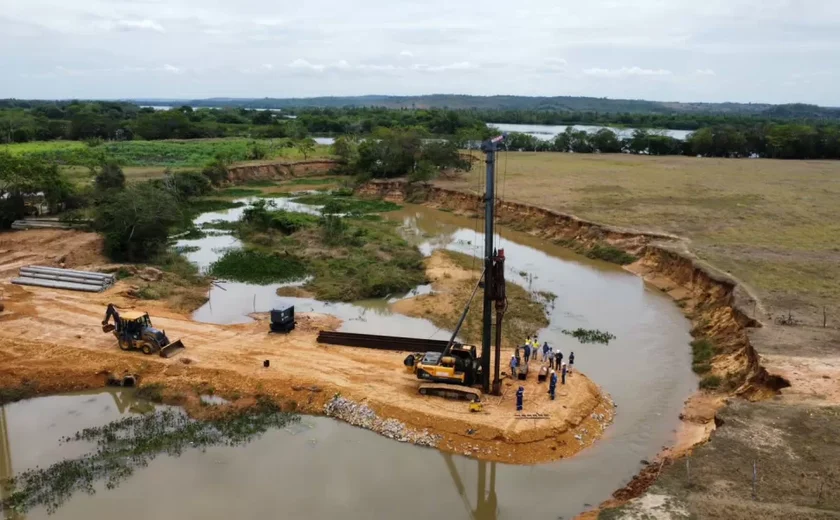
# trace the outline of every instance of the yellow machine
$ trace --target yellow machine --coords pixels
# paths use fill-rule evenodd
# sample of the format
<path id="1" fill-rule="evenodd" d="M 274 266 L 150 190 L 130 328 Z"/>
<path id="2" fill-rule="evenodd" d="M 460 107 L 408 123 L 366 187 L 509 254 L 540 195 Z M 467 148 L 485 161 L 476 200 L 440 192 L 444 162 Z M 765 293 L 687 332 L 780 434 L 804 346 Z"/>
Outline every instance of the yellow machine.
<path id="1" fill-rule="evenodd" d="M 140 350 L 145 354 L 150 355 L 157 352 L 162 357 L 171 357 L 185 348 L 181 340 L 170 341 L 164 331 L 154 328 L 147 312 L 135 311 L 124 311 L 121 315 L 116 309 L 113 304 L 109 304 L 102 325 L 103 332 L 113 332 L 117 339 L 120 349 L 127 351 L 136 349 Z M 108 323 L 113 317 L 114 325 Z"/>
<path id="2" fill-rule="evenodd" d="M 478 402 L 481 398 L 481 391 L 471 387 L 480 381 L 481 367 L 477 358 L 475 346 L 451 343 L 444 352 L 431 352 L 409 355 L 405 361 L 405 365 L 416 374 L 417 378 L 425 382 L 419 386 L 419 392 L 423 395 L 434 395 L 451 398 L 468 400 Z"/>

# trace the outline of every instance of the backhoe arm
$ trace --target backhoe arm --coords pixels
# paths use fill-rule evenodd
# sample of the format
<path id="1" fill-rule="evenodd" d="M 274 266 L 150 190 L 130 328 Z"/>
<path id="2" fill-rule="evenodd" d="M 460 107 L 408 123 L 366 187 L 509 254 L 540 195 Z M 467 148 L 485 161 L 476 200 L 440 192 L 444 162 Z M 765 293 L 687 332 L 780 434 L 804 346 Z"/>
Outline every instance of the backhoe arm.
<path id="1" fill-rule="evenodd" d="M 113 304 L 108 304 L 105 316 L 102 322 L 103 326 L 107 325 L 110 319 L 113 317 L 116 328 L 121 329 L 121 322 L 119 314 Z"/>

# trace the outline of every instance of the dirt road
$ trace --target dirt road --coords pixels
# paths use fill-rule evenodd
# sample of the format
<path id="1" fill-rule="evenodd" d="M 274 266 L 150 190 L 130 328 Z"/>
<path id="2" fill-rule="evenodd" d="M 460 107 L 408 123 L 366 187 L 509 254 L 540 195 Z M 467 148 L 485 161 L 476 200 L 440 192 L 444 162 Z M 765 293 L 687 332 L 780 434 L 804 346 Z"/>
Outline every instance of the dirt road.
<path id="1" fill-rule="evenodd" d="M 526 382 L 526 412 L 548 414 L 550 419 L 524 420 L 515 418 L 514 392 L 507 381 L 503 398 L 486 397 L 483 412 L 470 414 L 466 403 L 417 395 L 417 379 L 402 366 L 405 354 L 354 348 L 318 345 L 315 340 L 318 329 L 335 329 L 341 324 L 337 318 L 318 314 L 298 315 L 298 328 L 289 335 L 270 335 L 263 315 L 251 324 L 225 326 L 193 322 L 189 317 L 165 309 L 163 304 L 144 302 L 142 308 L 149 311 L 155 326 L 166 331 L 170 339 L 181 338 L 188 349 L 180 355 L 169 359 L 118 350 L 114 336 L 102 332 L 101 323 L 107 303 L 113 303 L 123 309 L 135 307 L 136 301 L 124 296 L 127 287 L 121 282 L 101 295 L 10 285 L 7 279 L 0 282 L 0 295 L 7 309 L 0 316 L 0 387 L 13 387 L 27 380 L 37 382 L 39 391 L 44 393 L 102 386 L 105 372 L 139 374 L 141 384 L 163 383 L 173 395 L 187 401 L 202 388 L 212 387 L 216 394 L 236 399 L 265 393 L 307 412 L 323 414 L 323 405 L 337 393 L 371 407 L 380 417 L 398 419 L 411 429 L 443 435 L 439 448 L 460 453 L 469 452 L 482 459 L 519 463 L 534 463 L 571 456 L 595 441 L 612 417 L 612 406 L 586 377 L 577 373 L 562 387 L 557 401 L 549 401 L 544 383 Z M 263 368 L 263 360 L 270 360 L 270 368 Z"/>

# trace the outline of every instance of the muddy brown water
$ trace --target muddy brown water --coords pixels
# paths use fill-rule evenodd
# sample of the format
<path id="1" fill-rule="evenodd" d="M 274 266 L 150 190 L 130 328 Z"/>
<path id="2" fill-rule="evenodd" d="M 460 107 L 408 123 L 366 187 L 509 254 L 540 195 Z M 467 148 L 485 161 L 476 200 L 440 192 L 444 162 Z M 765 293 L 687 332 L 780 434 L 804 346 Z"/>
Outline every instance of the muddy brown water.
<path id="1" fill-rule="evenodd" d="M 682 403 L 697 386 L 690 368 L 689 323 L 669 298 L 616 266 L 588 259 L 529 235 L 504 229 L 497 245 L 506 250 L 508 279 L 532 290 L 550 291 L 557 295 L 547 328 L 539 332 L 539 339 L 576 355 L 576 366 L 611 394 L 618 406 L 615 420 L 597 444 L 571 459 L 528 467 L 485 462 L 402 444 L 327 418 L 303 417 L 303 427 L 274 431 L 243 447 L 188 452 L 178 458 L 159 457 L 115 490 L 75 495 L 51 518 L 84 519 L 93 517 L 156 518 L 386 518 L 425 519 L 568 518 L 607 498 L 640 470 L 640 463 L 673 441 Z M 137 408 L 129 391 L 41 398 L 7 406 L 4 413 L 10 457 L 2 457 L 0 468 L 16 472 L 78 454 L 79 446 L 57 444 L 57 439 L 87 426 L 99 425 Z M 298 311 L 330 312 L 346 320 L 341 330 L 445 338 L 449 334 L 426 321 L 390 313 L 388 304 L 403 295 L 351 304 L 333 304 L 307 299 L 277 297 L 275 286 L 224 283 L 212 291 L 211 301 L 194 314 L 198 321 L 229 323 L 248 321 L 247 314 L 293 303 Z M 404 234 L 427 254 L 439 246 L 475 255 L 484 242 L 473 220 L 415 205 L 386 215 L 401 222 Z M 605 329 L 618 337 L 608 345 L 582 345 L 559 331 L 579 327 Z M 28 518 L 46 518 L 45 510 L 30 511 Z"/>

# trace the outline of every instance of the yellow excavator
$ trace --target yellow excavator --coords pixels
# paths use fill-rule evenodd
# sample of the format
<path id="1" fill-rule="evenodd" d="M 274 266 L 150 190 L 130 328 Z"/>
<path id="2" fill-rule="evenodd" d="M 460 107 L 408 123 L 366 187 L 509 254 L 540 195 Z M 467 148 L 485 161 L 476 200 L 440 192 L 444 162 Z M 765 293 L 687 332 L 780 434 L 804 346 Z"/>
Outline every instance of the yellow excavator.
<path id="1" fill-rule="evenodd" d="M 102 322 L 102 332 L 113 332 L 118 341 L 119 346 L 123 351 L 140 350 L 145 354 L 150 355 L 157 352 L 162 357 L 169 358 L 185 349 L 181 340 L 170 341 L 164 331 L 154 328 L 147 312 L 135 311 L 128 311 L 118 312 L 113 304 L 109 304 L 104 318 Z M 112 318 L 115 324 L 109 324 Z"/>

